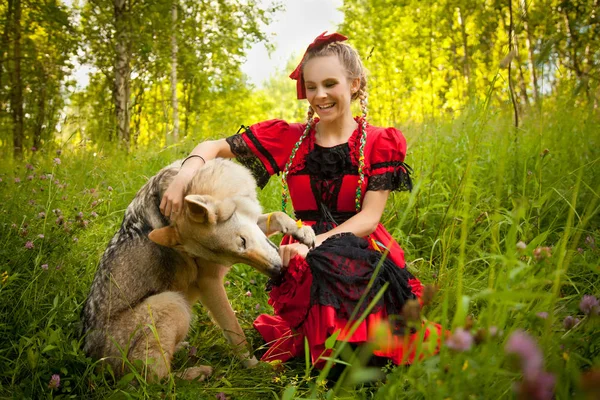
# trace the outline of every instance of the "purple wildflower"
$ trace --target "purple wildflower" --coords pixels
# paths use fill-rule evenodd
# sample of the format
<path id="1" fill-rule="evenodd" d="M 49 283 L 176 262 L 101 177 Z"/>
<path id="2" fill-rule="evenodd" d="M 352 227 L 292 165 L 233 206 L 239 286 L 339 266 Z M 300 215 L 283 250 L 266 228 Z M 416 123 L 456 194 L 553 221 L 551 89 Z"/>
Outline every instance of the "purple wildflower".
<path id="1" fill-rule="evenodd" d="M 571 329 L 579 323 L 580 321 L 579 319 L 569 315 L 563 320 L 563 324 L 564 328 L 568 330 Z"/>
<path id="2" fill-rule="evenodd" d="M 110 193 L 111 192 L 113 191 L 113 188 L 110 186 L 108 186 L 107 189 Z"/>
<path id="3" fill-rule="evenodd" d="M 495 326 L 490 326 L 488 330 L 489 334 L 492 337 L 496 337 L 494 336 L 498 335 L 498 328 Z"/>
<path id="4" fill-rule="evenodd" d="M 600 305 L 598 300 L 595 296 L 589 295 L 584 295 L 579 305 L 580 310 L 587 315 L 598 315 L 600 312 Z"/>
<path id="5" fill-rule="evenodd" d="M 473 338 L 472 334 L 468 331 L 461 328 L 457 328 L 450 338 L 446 341 L 446 345 L 450 348 L 457 351 L 466 351 L 470 350 L 473 344 Z"/>
<path id="6" fill-rule="evenodd" d="M 90 214 L 90 216 L 94 218 L 98 217 L 98 214 L 94 211 L 93 210 Z"/>
<path id="7" fill-rule="evenodd" d="M 544 371 L 540 371 L 534 376 L 529 378 L 525 378 L 523 382 L 516 385 L 516 389 L 519 395 L 519 398 L 535 400 L 549 400 L 553 399 L 553 394 L 555 383 L 555 376 L 552 374 Z"/>
<path id="8" fill-rule="evenodd" d="M 43 270 L 48 270 L 48 264 L 42 264 L 41 267 Z"/>
<path id="9" fill-rule="evenodd" d="M 14 223 L 12 223 L 11 226 L 12 229 L 16 229 L 19 227 Z"/>
<path id="10" fill-rule="evenodd" d="M 57 157 L 53 159 L 54 164 L 59 165 L 61 164 L 61 162 L 60 158 Z"/>
<path id="11" fill-rule="evenodd" d="M 39 175 L 39 179 L 42 180 L 46 180 L 47 178 L 48 177 L 44 174 L 40 174 L 42 175 Z"/>
<path id="12" fill-rule="evenodd" d="M 38 217 L 41 219 L 45 218 L 46 217 L 46 213 L 42 211 L 43 212 L 38 213 Z"/>
<path id="13" fill-rule="evenodd" d="M 21 181 L 22 180 L 18 177 L 15 177 L 14 180 L 15 183 L 20 183 Z"/>
<path id="14" fill-rule="evenodd" d="M 580 254 L 584 254 L 584 252 L 583 248 L 579 247 L 578 246 L 577 250 Z"/>
<path id="15" fill-rule="evenodd" d="M 551 249 L 550 247 L 539 247 L 534 250 L 533 254 L 537 261 L 541 261 L 551 257 L 552 256 Z"/>
<path id="16" fill-rule="evenodd" d="M 596 247 L 595 246 L 595 239 L 590 235 L 588 235 L 585 240 L 586 245 L 587 245 L 592 248 Z"/>
<path id="17" fill-rule="evenodd" d="M 195 346 L 191 346 L 189 349 L 188 354 L 189 357 L 195 357 L 197 353 L 197 348 Z"/>
<path id="18" fill-rule="evenodd" d="M 24 247 L 27 249 L 33 249 L 34 247 L 34 245 L 32 241 L 28 241 L 26 242 Z"/>
<path id="19" fill-rule="evenodd" d="M 39 233 L 38 238 L 43 239 L 45 238 L 44 234 L 40 234 Z"/>
<path id="20" fill-rule="evenodd" d="M 227 400 L 226 394 L 224 392 L 220 392 L 216 394 L 216 400 Z"/>
<path id="21" fill-rule="evenodd" d="M 98 202 L 99 201 L 95 200 L 91 203 L 91 207 L 93 207 L 97 206 Z"/>
<path id="22" fill-rule="evenodd" d="M 539 312 L 535 315 L 538 317 L 543 319 L 547 319 L 548 317 L 548 312 Z"/>
<path id="23" fill-rule="evenodd" d="M 27 178 L 28 181 L 32 181 L 34 179 L 34 175 L 29 175 Z"/>
<path id="24" fill-rule="evenodd" d="M 519 241 L 516 245 L 517 249 L 520 251 L 525 250 L 527 246 L 525 242 L 521 241 Z"/>
<path id="25" fill-rule="evenodd" d="M 26 169 L 31 170 L 35 169 L 34 168 L 33 165 L 28 163 L 27 165 L 26 163 Z"/>
<path id="26" fill-rule="evenodd" d="M 519 356 L 523 373 L 526 378 L 533 377 L 540 371 L 542 370 L 543 362 L 543 357 L 542 353 L 534 339 L 527 333 L 521 330 L 517 330 L 513 332 L 505 346 L 505 351 Z"/>
<path id="27" fill-rule="evenodd" d="M 31 149 L 32 152 L 36 152 L 37 150 L 38 149 L 34 146 L 32 146 Z"/>
<path id="28" fill-rule="evenodd" d="M 230 281 L 225 281 L 224 284 L 226 286 L 230 286 L 231 282 L 230 284 Z"/>
<path id="29" fill-rule="evenodd" d="M 258 310 L 262 307 L 261 306 L 260 304 L 256 304 L 255 306 L 255 310 L 259 311 Z"/>
<path id="30" fill-rule="evenodd" d="M 77 221 L 78 220 L 81 220 L 82 219 L 84 215 L 83 212 L 79 212 L 76 216 Z"/>
<path id="31" fill-rule="evenodd" d="M 60 375 L 56 374 L 53 374 L 51 378 L 49 383 L 48 388 L 53 389 L 55 389 L 59 387 L 60 385 Z"/>
<path id="32" fill-rule="evenodd" d="M 252 297 L 252 292 L 251 291 L 247 291 L 245 295 L 249 297 Z"/>

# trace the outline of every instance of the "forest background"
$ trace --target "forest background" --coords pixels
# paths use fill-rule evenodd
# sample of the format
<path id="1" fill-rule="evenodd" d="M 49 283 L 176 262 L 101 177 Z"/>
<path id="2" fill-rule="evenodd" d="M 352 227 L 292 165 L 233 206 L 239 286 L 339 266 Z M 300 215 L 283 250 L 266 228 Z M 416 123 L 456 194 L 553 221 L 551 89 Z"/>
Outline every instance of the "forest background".
<path id="1" fill-rule="evenodd" d="M 169 394 L 250 398 L 307 396 L 500 398 L 540 387 L 550 390 L 529 396 L 585 397 L 597 389 L 600 360 L 598 331 L 599 220 L 600 28 L 598 0 L 445 0 L 439 1 L 345 0 L 341 8 L 345 18 L 338 28 L 362 56 L 369 73 L 369 119 L 372 124 L 402 128 L 409 141 L 408 161 L 415 169 L 415 189 L 410 195 L 394 194 L 383 220 L 410 256 L 410 268 L 427 283 L 437 285 L 438 295 L 423 314 L 478 343 L 480 347 L 443 346 L 441 354 L 406 370 L 387 368 L 387 380 L 379 381 L 380 372 L 361 367 L 351 374 L 353 384 L 329 386 L 308 365 L 294 364 L 274 373 L 265 366 L 251 374 L 230 358 L 199 354 L 230 353 L 201 308 L 190 338 L 195 354 L 179 354 L 177 368 L 201 359 L 218 367 L 214 379 L 196 385 L 129 385 L 134 375 L 116 385 L 95 373 L 94 362 L 81 353 L 77 319 L 103 248 L 118 227 L 126 206 L 146 179 L 165 165 L 186 154 L 201 140 L 232 135 L 241 125 L 272 118 L 303 121 L 307 106 L 295 99 L 294 82 L 287 77 L 301 54 L 257 88 L 240 69 L 251 46 L 262 41 L 269 47 L 267 27 L 282 6 L 250 0 L 124 0 L 104 1 L 8 0 L 0 4 L 0 188 L 1 197 L 0 304 L 0 395 L 23 397 L 151 397 Z M 228 293 L 247 331 L 258 312 L 271 312 L 261 285 L 266 280 L 241 265 L 232 274 Z M 535 349 L 544 352 L 547 372 L 528 377 L 515 368 L 506 346 L 513 331 L 528 331 Z M 274 178 L 260 194 L 265 209 L 277 210 L 279 188 Z M 75 70 L 81 62 L 93 66 L 87 87 L 76 86 Z M 262 345 L 254 334 L 255 348 Z"/>

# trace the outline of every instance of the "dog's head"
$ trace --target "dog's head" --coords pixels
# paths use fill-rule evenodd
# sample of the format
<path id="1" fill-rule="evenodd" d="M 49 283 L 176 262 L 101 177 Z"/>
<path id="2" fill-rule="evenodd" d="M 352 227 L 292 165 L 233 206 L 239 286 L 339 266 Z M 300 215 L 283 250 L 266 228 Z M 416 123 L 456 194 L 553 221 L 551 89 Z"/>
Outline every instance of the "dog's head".
<path id="1" fill-rule="evenodd" d="M 200 195 L 195 194 L 186 196 L 183 212 L 176 216 L 173 225 L 153 230 L 149 235 L 150 240 L 160 245 L 175 248 L 186 253 L 192 257 L 226 265 L 237 263 L 245 263 L 270 277 L 279 275 L 282 262 L 277 248 L 258 227 L 257 222 L 260 212 L 260 206 L 246 197 L 233 197 L 222 199 L 217 199 L 209 195 Z"/>

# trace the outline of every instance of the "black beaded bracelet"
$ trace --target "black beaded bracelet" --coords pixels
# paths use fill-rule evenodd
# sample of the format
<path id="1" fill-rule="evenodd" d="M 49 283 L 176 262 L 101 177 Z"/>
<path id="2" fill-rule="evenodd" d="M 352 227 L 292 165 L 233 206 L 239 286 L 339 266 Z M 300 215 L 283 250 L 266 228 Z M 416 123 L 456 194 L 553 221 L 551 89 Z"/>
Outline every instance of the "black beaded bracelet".
<path id="1" fill-rule="evenodd" d="M 183 167 L 183 164 L 189 159 L 193 157 L 197 157 L 201 159 L 204 163 L 205 164 L 206 164 L 206 160 L 201 156 L 200 155 L 192 154 L 184 159 L 181 164 L 181 167 Z"/>

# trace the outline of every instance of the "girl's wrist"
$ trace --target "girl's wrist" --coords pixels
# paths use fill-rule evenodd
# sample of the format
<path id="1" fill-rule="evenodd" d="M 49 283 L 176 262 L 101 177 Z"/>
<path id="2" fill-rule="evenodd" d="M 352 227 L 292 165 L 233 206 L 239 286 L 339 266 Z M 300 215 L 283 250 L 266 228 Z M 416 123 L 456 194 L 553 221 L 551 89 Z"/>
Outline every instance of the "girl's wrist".
<path id="1" fill-rule="evenodd" d="M 180 173 L 194 173 L 206 164 L 205 159 L 201 156 L 192 155 L 184 159 L 180 168 Z"/>

